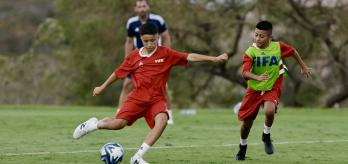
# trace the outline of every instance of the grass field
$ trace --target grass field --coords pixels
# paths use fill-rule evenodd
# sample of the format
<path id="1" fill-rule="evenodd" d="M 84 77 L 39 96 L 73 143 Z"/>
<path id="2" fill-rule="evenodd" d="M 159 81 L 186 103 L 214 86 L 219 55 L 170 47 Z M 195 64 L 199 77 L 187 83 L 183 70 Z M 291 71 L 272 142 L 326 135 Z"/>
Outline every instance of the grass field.
<path id="1" fill-rule="evenodd" d="M 102 117 L 114 114 L 114 108 L 100 107 L 78 107 L 30 106 L 0 106 L 0 164 L 34 164 L 39 163 L 52 164 L 72 164 L 101 163 L 98 150 L 105 142 L 116 141 L 122 144 L 126 151 L 124 163 L 129 163 L 129 158 L 133 155 L 147 133 L 148 129 L 144 120 L 140 120 L 132 126 L 119 131 L 98 131 L 90 134 L 79 140 L 72 140 L 72 132 L 78 124 L 92 116 Z M 342 163 L 348 163 L 348 110 L 319 110 L 282 108 L 277 115 L 273 129 L 272 134 L 275 145 L 275 154 L 270 156 L 264 153 L 261 138 L 264 116 L 260 113 L 250 134 L 247 158 L 243 163 Z M 174 113 L 176 122 L 174 126 L 168 126 L 162 137 L 146 155 L 144 159 L 151 163 L 163 163 L 167 164 L 188 163 L 238 163 L 234 158 L 239 140 L 239 128 L 240 124 L 232 110 L 224 110 L 198 110 L 195 116 L 186 116 L 180 115 L 178 109 Z"/>

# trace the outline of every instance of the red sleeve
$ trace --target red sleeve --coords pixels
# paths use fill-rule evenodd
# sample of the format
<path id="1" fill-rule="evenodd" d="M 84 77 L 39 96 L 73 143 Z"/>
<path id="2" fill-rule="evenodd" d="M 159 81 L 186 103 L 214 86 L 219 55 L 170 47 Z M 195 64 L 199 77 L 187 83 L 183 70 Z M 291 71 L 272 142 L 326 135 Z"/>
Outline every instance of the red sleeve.
<path id="1" fill-rule="evenodd" d="M 288 57 L 292 55 L 293 55 L 293 54 L 295 50 L 292 46 L 280 41 L 279 44 L 280 42 L 281 56 L 283 58 Z"/>
<path id="2" fill-rule="evenodd" d="M 253 60 L 246 54 L 244 54 L 243 59 L 242 74 L 244 78 L 244 74 L 247 72 L 250 72 L 251 68 L 252 68 Z"/>
<path id="3" fill-rule="evenodd" d="M 186 53 L 180 52 L 172 49 L 168 49 L 168 51 L 171 57 L 170 56 L 170 61 L 172 65 L 174 65 L 185 66 L 183 67 L 187 66 L 188 62 L 187 58 L 188 56 L 188 54 Z"/>
<path id="4" fill-rule="evenodd" d="M 132 70 L 131 57 L 129 57 L 133 55 L 130 55 L 132 54 L 128 55 L 121 65 L 116 69 L 115 70 L 114 72 L 116 77 L 119 79 L 124 79 Z"/>

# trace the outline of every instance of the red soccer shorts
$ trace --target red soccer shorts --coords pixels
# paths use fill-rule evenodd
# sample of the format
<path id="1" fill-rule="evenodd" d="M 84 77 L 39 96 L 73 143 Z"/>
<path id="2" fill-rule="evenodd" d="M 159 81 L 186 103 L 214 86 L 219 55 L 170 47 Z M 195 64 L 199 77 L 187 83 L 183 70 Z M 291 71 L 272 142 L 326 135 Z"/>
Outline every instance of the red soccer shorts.
<path id="1" fill-rule="evenodd" d="M 127 99 L 122 105 L 118 113 L 114 116 L 118 119 L 123 119 L 128 121 L 127 125 L 130 126 L 138 119 L 144 117 L 148 125 L 151 129 L 154 127 L 155 123 L 155 117 L 160 113 L 166 113 L 168 118 L 168 113 L 167 102 L 163 100 L 152 103 L 144 104 L 139 104 L 134 102 Z"/>
<path id="2" fill-rule="evenodd" d="M 243 120 L 247 118 L 250 118 L 254 120 L 256 119 L 260 106 L 266 101 L 270 101 L 274 103 L 276 107 L 276 111 L 279 103 L 279 99 L 281 94 L 281 91 L 280 87 L 274 87 L 272 90 L 263 92 L 258 91 L 254 91 L 248 88 L 246 92 L 246 94 L 242 102 L 240 109 L 238 113 L 238 119 L 242 121 Z"/>

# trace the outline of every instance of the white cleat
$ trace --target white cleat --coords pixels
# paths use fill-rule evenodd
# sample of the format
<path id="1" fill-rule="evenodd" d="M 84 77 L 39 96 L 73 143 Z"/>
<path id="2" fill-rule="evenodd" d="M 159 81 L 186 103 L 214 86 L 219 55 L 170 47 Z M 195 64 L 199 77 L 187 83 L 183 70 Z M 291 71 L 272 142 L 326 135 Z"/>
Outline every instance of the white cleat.
<path id="1" fill-rule="evenodd" d="M 139 156 L 137 155 L 135 155 L 131 158 L 130 163 L 131 164 L 150 164 L 148 163 Z"/>
<path id="2" fill-rule="evenodd" d="M 94 125 L 98 123 L 98 122 L 97 118 L 93 117 L 94 118 L 91 118 L 85 122 L 77 126 L 73 134 L 73 137 L 74 139 L 78 139 L 87 134 L 96 130 L 96 125 Z"/>

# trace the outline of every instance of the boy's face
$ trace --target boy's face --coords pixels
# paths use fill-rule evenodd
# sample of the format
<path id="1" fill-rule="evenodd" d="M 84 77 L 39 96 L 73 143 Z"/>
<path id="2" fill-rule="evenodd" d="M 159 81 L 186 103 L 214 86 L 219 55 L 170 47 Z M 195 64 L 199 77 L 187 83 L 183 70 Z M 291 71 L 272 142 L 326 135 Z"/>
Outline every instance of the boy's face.
<path id="1" fill-rule="evenodd" d="M 142 35 L 141 38 L 141 39 L 143 43 L 144 47 L 148 53 L 152 52 L 157 47 L 158 43 L 158 34 L 150 35 L 152 34 L 144 34 L 146 35 Z"/>
<path id="2" fill-rule="evenodd" d="M 134 8 L 135 13 L 139 16 L 142 17 L 146 16 L 149 10 L 149 6 L 146 1 L 136 1 L 136 4 Z"/>
<path id="3" fill-rule="evenodd" d="M 256 28 L 254 38 L 255 44 L 256 42 L 257 47 L 262 48 L 266 48 L 271 41 L 272 41 L 272 37 L 270 33 L 268 31 L 262 30 Z"/>

